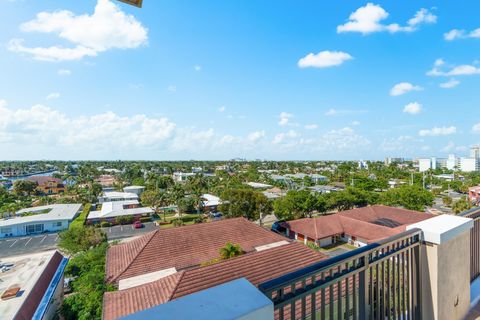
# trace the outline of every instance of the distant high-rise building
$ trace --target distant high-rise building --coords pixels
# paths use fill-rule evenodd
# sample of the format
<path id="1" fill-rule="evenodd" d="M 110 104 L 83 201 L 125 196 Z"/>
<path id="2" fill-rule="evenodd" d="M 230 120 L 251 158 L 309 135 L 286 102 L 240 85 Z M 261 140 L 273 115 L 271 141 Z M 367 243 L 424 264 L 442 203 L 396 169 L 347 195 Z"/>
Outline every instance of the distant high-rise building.
<path id="1" fill-rule="evenodd" d="M 474 146 L 470 148 L 470 158 L 480 159 L 480 146 Z"/>

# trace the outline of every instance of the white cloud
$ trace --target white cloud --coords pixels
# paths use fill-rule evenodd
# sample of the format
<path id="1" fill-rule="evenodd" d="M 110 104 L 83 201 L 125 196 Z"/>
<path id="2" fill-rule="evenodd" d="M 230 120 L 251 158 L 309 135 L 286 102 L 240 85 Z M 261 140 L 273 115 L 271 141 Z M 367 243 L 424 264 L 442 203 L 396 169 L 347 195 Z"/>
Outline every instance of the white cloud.
<path id="1" fill-rule="evenodd" d="M 202 70 L 202 66 L 198 65 L 195 65 L 194 68 L 195 72 L 196 70 L 197 72 Z"/>
<path id="2" fill-rule="evenodd" d="M 265 131 L 263 130 L 261 131 L 257 131 L 250 133 L 247 137 L 248 140 L 252 142 L 255 142 L 264 137 L 265 137 Z"/>
<path id="3" fill-rule="evenodd" d="M 46 100 L 51 100 L 58 99 L 60 97 L 60 93 L 56 92 L 52 93 L 51 92 L 48 96 L 47 94 Z"/>
<path id="4" fill-rule="evenodd" d="M 278 144 L 282 143 L 286 141 L 292 143 L 291 139 L 294 139 L 300 137 L 300 134 L 297 132 L 293 130 L 289 130 L 288 132 L 284 133 L 280 133 L 276 135 L 275 136 L 272 142 L 274 144 Z"/>
<path id="5" fill-rule="evenodd" d="M 411 84 L 412 83 L 406 82 L 402 82 L 393 86 L 391 90 L 390 91 L 390 95 L 393 96 L 399 96 L 407 93 L 411 91 L 419 91 L 423 90 L 423 88 L 419 86 Z"/>
<path id="6" fill-rule="evenodd" d="M 435 127 L 431 129 L 424 129 L 419 131 L 419 135 L 422 136 L 442 136 L 454 134 L 458 131 L 457 130 L 455 126 L 452 126 L 448 127 Z"/>
<path id="7" fill-rule="evenodd" d="M 292 114 L 285 112 L 281 112 L 279 116 L 280 119 L 278 123 L 281 126 L 286 126 L 291 122 L 289 121 L 293 118 L 293 114 Z"/>
<path id="8" fill-rule="evenodd" d="M 333 149 L 338 150 L 343 150 L 354 149 L 358 147 L 364 147 L 370 144 L 369 140 L 362 136 L 357 134 L 351 127 L 345 127 L 340 129 L 330 131 L 322 135 L 318 142 L 317 140 L 319 150 L 320 149 L 325 150 Z"/>
<path id="9" fill-rule="evenodd" d="M 442 83 L 439 84 L 439 86 L 440 88 L 449 89 L 453 88 L 460 84 L 460 81 L 459 81 L 455 79 L 450 79 L 449 81 Z"/>
<path id="10" fill-rule="evenodd" d="M 398 23 L 386 24 L 381 23 L 388 18 L 389 13 L 380 6 L 369 2 L 366 6 L 359 8 L 349 16 L 348 22 L 342 25 L 337 26 L 337 33 L 348 32 L 359 32 L 363 34 L 367 34 L 377 32 L 381 32 L 385 31 L 393 33 L 400 32 L 411 32 L 417 30 L 419 25 L 429 23 L 436 23 L 437 17 L 428 10 L 423 8 L 416 12 L 415 16 L 409 19 L 406 26 L 400 26 Z"/>
<path id="11" fill-rule="evenodd" d="M 360 122 L 358 121 L 353 121 L 352 124 L 354 126 L 356 126 L 360 125 Z"/>
<path id="12" fill-rule="evenodd" d="M 220 106 L 222 107 L 219 107 L 218 111 L 222 113 L 226 111 L 226 107 L 224 106 Z"/>
<path id="13" fill-rule="evenodd" d="M 404 113 L 408 113 L 414 115 L 420 113 L 422 110 L 422 106 L 420 103 L 416 102 L 413 102 L 406 105 L 403 110 Z"/>
<path id="14" fill-rule="evenodd" d="M 445 66 L 445 62 L 441 59 L 437 59 L 434 64 L 434 67 L 426 73 L 429 76 L 452 76 L 469 75 L 480 74 L 480 68 L 476 67 L 477 66 L 467 64 L 455 66 L 448 66 L 450 70 L 441 70 L 447 68 L 442 68 L 440 67 Z"/>
<path id="15" fill-rule="evenodd" d="M 472 132 L 475 133 L 480 133 L 480 123 L 475 124 L 472 128 Z"/>
<path id="16" fill-rule="evenodd" d="M 301 68 L 313 67 L 316 68 L 324 68 L 341 65 L 344 62 L 353 59 L 351 55 L 347 53 L 339 51 L 330 51 L 322 51 L 316 54 L 310 53 L 306 56 L 302 58 L 298 61 L 298 66 Z"/>
<path id="17" fill-rule="evenodd" d="M 444 39 L 448 41 L 452 41 L 458 39 L 476 38 L 480 38 L 480 27 L 469 32 L 465 30 L 455 29 L 453 29 L 448 32 L 444 34 Z"/>
<path id="18" fill-rule="evenodd" d="M 307 124 L 306 126 L 305 124 L 305 129 L 309 130 L 313 130 L 318 128 L 318 125 L 316 124 Z"/>
<path id="19" fill-rule="evenodd" d="M 131 15 L 127 15 L 116 5 L 108 0 L 98 0 L 97 4 L 92 15 L 85 14 L 77 15 L 70 11 L 64 10 L 59 10 L 52 12 L 41 12 L 37 14 L 36 18 L 21 25 L 21 30 L 25 32 L 55 33 L 60 39 L 69 41 L 74 47 L 65 47 L 58 45 L 54 45 L 47 47 L 28 47 L 23 45 L 24 41 L 20 39 L 13 39 L 9 42 L 8 49 L 14 52 L 28 54 L 37 60 L 50 61 L 56 61 L 79 60 L 87 56 L 94 57 L 99 53 L 112 49 L 124 49 L 135 48 L 148 43 L 147 29 Z"/>
<path id="20" fill-rule="evenodd" d="M 72 74 L 71 70 L 65 69 L 59 69 L 57 72 L 58 75 L 63 76 L 68 76 Z"/>

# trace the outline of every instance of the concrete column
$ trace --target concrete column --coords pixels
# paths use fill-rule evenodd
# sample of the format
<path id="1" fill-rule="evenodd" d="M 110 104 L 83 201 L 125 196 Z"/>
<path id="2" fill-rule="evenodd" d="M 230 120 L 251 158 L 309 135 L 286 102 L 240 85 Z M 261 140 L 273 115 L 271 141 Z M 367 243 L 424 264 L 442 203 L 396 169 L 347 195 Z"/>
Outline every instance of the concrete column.
<path id="1" fill-rule="evenodd" d="M 423 231 L 422 244 L 420 248 L 419 262 L 420 268 L 420 306 L 422 319 L 447 320 L 462 320 L 468 312 L 470 303 L 470 230 L 473 226 L 473 219 L 449 215 L 442 215 L 408 226 L 407 230 L 418 228 Z"/>

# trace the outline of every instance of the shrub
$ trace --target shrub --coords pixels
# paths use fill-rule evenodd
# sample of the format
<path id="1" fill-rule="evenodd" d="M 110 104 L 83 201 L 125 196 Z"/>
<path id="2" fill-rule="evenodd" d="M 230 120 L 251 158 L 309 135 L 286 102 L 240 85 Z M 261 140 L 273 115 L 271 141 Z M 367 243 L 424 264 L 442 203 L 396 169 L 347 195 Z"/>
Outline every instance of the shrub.
<path id="1" fill-rule="evenodd" d="M 142 222 L 150 222 L 152 219 L 149 217 L 140 217 L 139 221 Z"/>
<path id="2" fill-rule="evenodd" d="M 100 225 L 102 228 L 106 227 L 110 227 L 112 224 L 110 222 L 106 221 L 102 221 L 100 224 Z"/>
<path id="3" fill-rule="evenodd" d="M 197 224 L 202 223 L 206 220 L 202 217 L 198 217 L 194 219 L 194 223 Z"/>
<path id="4" fill-rule="evenodd" d="M 134 217 L 132 216 L 120 216 L 116 218 L 116 223 L 119 224 L 126 225 L 124 224 L 129 224 L 133 223 L 134 219 Z"/>
<path id="5" fill-rule="evenodd" d="M 179 219 L 176 219 L 172 220 L 172 224 L 176 227 L 182 226 L 184 225 L 184 221 L 183 220 L 178 218 Z"/>

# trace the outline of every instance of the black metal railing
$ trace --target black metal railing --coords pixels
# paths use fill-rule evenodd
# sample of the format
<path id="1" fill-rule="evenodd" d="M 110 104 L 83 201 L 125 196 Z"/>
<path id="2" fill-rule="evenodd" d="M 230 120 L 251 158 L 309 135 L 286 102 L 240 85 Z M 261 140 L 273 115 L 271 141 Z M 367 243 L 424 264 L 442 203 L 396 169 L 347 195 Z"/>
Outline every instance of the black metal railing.
<path id="1" fill-rule="evenodd" d="M 480 276 L 480 207 L 475 207 L 460 214 L 460 215 L 464 217 L 474 219 L 474 227 L 470 231 L 470 277 L 471 283 Z"/>
<path id="2" fill-rule="evenodd" d="M 419 251 L 421 230 L 415 229 L 400 234 L 390 238 L 315 264 L 264 283 L 259 286 L 260 290 L 274 302 L 275 319 L 281 320 L 286 319 L 383 319 L 420 319 Z"/>

